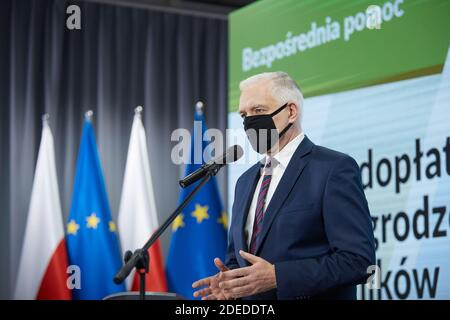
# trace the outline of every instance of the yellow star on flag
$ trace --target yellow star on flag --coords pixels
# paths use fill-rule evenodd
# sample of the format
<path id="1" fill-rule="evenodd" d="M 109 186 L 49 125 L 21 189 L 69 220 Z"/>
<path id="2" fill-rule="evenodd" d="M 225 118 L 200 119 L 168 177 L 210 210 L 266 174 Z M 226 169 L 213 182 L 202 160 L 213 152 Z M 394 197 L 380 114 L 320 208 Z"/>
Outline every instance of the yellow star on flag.
<path id="1" fill-rule="evenodd" d="M 100 219 L 98 218 L 94 212 L 92 214 L 86 218 L 87 223 L 87 227 L 90 228 L 97 229 L 98 224 L 100 223 Z"/>
<path id="2" fill-rule="evenodd" d="M 72 219 L 67 225 L 67 233 L 69 234 L 76 235 L 78 230 L 81 227 L 75 222 L 76 221 Z"/>
<path id="3" fill-rule="evenodd" d="M 207 210 L 210 208 L 207 206 L 202 206 L 198 204 L 196 204 L 195 206 L 195 210 L 196 211 L 192 212 L 192 216 L 196 218 L 197 219 L 197 223 L 201 223 L 204 219 L 208 219 L 209 217 Z"/>
<path id="4" fill-rule="evenodd" d="M 172 224 L 172 230 L 175 231 L 179 228 L 182 227 L 184 227 L 183 214 L 179 214 L 174 220 Z"/>
<path id="5" fill-rule="evenodd" d="M 113 222 L 115 221 L 109 221 L 109 230 L 110 232 L 114 232 L 117 231 L 117 228 L 115 223 Z"/>
<path id="6" fill-rule="evenodd" d="M 218 223 L 223 225 L 226 230 L 228 226 L 228 217 L 226 213 L 224 212 L 222 212 L 220 217 L 217 220 Z"/>

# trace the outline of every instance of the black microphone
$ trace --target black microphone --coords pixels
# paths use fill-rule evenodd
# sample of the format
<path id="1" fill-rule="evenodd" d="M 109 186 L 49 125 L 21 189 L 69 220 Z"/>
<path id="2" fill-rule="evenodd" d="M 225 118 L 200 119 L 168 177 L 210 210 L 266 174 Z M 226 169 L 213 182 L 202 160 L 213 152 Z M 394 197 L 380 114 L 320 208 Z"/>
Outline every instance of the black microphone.
<path id="1" fill-rule="evenodd" d="M 239 145 L 235 145 L 228 148 L 226 152 L 203 165 L 198 169 L 179 181 L 180 187 L 185 188 L 195 182 L 202 178 L 209 172 L 211 172 L 213 176 L 218 172 L 220 168 L 226 165 L 226 164 L 234 162 L 241 158 L 243 154 L 243 149 Z"/>

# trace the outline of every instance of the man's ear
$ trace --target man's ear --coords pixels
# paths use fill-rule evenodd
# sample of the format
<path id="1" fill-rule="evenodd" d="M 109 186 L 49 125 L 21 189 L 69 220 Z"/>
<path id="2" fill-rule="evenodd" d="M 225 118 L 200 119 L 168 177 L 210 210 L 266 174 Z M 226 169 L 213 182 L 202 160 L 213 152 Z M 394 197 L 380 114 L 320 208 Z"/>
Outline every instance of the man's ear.
<path id="1" fill-rule="evenodd" d="M 299 114 L 299 110 L 298 106 L 294 103 L 289 103 L 288 107 L 289 113 L 289 122 L 291 123 L 295 123 L 300 115 Z"/>

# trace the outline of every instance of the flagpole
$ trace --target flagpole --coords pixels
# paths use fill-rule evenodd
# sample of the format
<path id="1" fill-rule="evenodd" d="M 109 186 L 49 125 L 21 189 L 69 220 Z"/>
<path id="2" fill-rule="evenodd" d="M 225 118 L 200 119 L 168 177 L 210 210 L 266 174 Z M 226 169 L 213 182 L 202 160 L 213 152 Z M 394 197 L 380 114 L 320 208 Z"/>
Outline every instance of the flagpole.
<path id="1" fill-rule="evenodd" d="M 47 126 L 49 121 L 50 115 L 48 113 L 44 113 L 42 116 L 42 122 L 43 128 L 46 124 Z"/>
<path id="2" fill-rule="evenodd" d="M 200 115 L 203 115 L 204 109 L 204 103 L 202 101 L 198 101 L 195 106 L 195 108 L 196 112 Z"/>
<path id="3" fill-rule="evenodd" d="M 143 111 L 143 107 L 141 106 L 137 106 L 134 111 L 135 111 L 135 115 L 141 116 Z"/>
<path id="4" fill-rule="evenodd" d="M 91 122 L 92 122 L 92 120 L 94 112 L 91 110 L 89 110 L 85 112 L 85 120 Z"/>

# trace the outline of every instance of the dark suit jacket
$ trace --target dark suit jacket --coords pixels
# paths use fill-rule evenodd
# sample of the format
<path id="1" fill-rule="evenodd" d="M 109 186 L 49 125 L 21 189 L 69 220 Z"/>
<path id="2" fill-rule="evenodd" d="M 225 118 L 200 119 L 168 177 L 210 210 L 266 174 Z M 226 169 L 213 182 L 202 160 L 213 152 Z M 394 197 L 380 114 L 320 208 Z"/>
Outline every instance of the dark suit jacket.
<path id="1" fill-rule="evenodd" d="M 350 156 L 313 144 L 306 136 L 293 155 L 264 214 L 263 228 L 255 254 L 275 265 L 277 288 L 248 298 L 253 299 L 356 299 L 356 284 L 365 282 L 368 276 L 367 268 L 375 263 L 375 254 L 373 230 L 369 210 L 362 186 L 359 168 L 354 159 Z M 260 174 L 260 163 L 257 163 L 242 175 L 236 183 L 231 225 L 225 265 L 233 269 L 249 265 L 239 254 L 239 250 L 248 251 L 245 235 L 245 224 L 250 206 Z"/>

